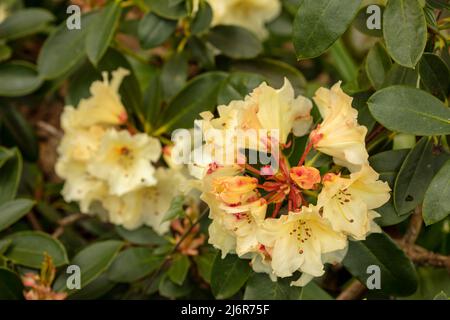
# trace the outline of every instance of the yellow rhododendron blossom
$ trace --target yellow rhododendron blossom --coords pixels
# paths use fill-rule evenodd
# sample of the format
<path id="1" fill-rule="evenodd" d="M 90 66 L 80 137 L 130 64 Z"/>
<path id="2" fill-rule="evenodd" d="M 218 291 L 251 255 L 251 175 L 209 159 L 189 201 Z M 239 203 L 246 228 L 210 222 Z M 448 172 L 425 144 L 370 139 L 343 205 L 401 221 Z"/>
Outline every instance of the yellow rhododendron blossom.
<path id="1" fill-rule="evenodd" d="M 352 173 L 348 179 L 334 174 L 328 174 L 324 177 L 323 188 L 318 197 L 318 206 L 323 213 L 323 217 L 329 220 L 334 230 L 344 232 L 349 235 L 358 240 L 363 240 L 368 233 L 377 231 L 379 229 L 373 224 L 373 219 L 379 216 L 373 209 L 380 207 L 388 201 L 390 197 L 390 189 L 387 183 L 378 180 L 379 175 L 369 166 L 365 164 L 359 172 Z"/>
<path id="2" fill-rule="evenodd" d="M 212 25 L 236 25 L 247 29 L 251 31 L 261 38 L 267 37 L 268 33 L 265 26 L 266 23 L 271 21 L 279 15 L 281 11 L 281 2 L 278 0 L 207 0 L 213 9 L 213 18 Z"/>
<path id="3" fill-rule="evenodd" d="M 156 162 L 161 155 L 161 146 L 159 141 L 144 134 L 131 135 L 128 131 L 124 131 L 108 130 L 104 136 L 97 152 L 88 166 L 88 171 L 91 175 L 107 182 L 111 194 L 119 196 L 142 187 L 151 186 L 155 185 L 157 181 L 154 176 L 154 168 L 151 162 Z"/>
<path id="4" fill-rule="evenodd" d="M 328 221 L 320 216 L 318 212 L 318 208 L 312 207 L 304 207 L 301 212 L 292 212 L 277 219 L 266 219 L 258 235 L 260 241 L 266 249 L 271 247 L 271 265 L 274 275 L 281 277 L 288 277 L 293 275 L 297 271 L 301 271 L 304 275 L 321 276 L 324 272 L 322 255 L 328 253 L 344 249 L 347 245 L 347 240 L 344 234 L 334 231 Z"/>
<path id="5" fill-rule="evenodd" d="M 123 124 L 127 121 L 127 113 L 123 105 L 118 91 L 124 77 L 128 75 L 130 71 L 120 68 L 112 72 L 112 78 L 110 82 L 108 79 L 108 73 L 103 72 L 103 81 L 97 81 L 93 82 L 90 88 L 91 96 L 86 99 L 82 99 L 76 109 L 70 106 L 66 107 L 61 120 L 61 126 L 66 131 L 73 129 L 85 128 L 95 125 L 109 125 L 111 126 Z"/>
<path id="6" fill-rule="evenodd" d="M 330 89 L 320 88 L 316 93 L 314 99 L 323 118 L 323 122 L 309 135 L 315 149 L 328 155 L 332 156 L 335 163 L 347 167 L 353 171 L 359 170 L 360 166 L 368 162 L 368 154 L 365 145 L 365 137 L 367 132 L 367 128 L 358 124 L 357 119 L 357 110 L 351 107 L 352 98 L 345 94 L 340 87 L 339 82 Z"/>

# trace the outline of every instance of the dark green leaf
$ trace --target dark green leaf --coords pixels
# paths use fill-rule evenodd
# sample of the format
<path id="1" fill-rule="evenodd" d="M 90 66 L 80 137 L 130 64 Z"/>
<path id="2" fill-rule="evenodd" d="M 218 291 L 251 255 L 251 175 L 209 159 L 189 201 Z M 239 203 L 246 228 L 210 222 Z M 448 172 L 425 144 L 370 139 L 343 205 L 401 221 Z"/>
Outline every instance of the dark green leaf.
<path id="1" fill-rule="evenodd" d="M 200 255 L 194 257 L 194 260 L 196 264 L 200 275 L 207 283 L 211 283 L 211 277 L 212 267 L 217 254 L 217 252 L 213 251 L 208 251 L 208 252 L 200 254 Z"/>
<path id="2" fill-rule="evenodd" d="M 7 228 L 23 217 L 23 216 L 29 212 L 34 205 L 33 201 L 26 199 L 16 199 L 18 200 L 13 200 L 0 204 L 0 231 L 1 231 Z"/>
<path id="3" fill-rule="evenodd" d="M 430 184 L 425 194 L 423 205 L 423 214 L 424 222 L 428 225 L 433 224 L 447 217 L 450 213 L 450 197 L 449 199 L 450 191 L 450 159 L 439 171 L 433 179 Z"/>
<path id="4" fill-rule="evenodd" d="M 9 60 L 12 55 L 12 51 L 11 47 L 5 44 L 0 43 L 0 62 L 3 62 Z"/>
<path id="5" fill-rule="evenodd" d="M 218 105 L 225 105 L 229 104 L 233 100 L 241 100 L 245 98 L 250 92 L 261 84 L 265 79 L 261 75 L 252 73 L 235 72 L 230 75 L 223 84 L 218 97 Z"/>
<path id="6" fill-rule="evenodd" d="M 361 0 L 340 0 L 342 1 L 328 0 L 319 1 L 315 0 L 303 0 L 298 9 L 293 26 L 293 40 L 298 59 L 304 59 L 317 57 L 326 51 L 346 30 L 354 18 L 361 3 Z"/>
<path id="7" fill-rule="evenodd" d="M 205 73 L 191 80 L 172 100 L 164 114 L 164 118 L 165 124 L 157 130 L 157 133 L 161 133 L 169 131 L 176 128 L 191 128 L 194 120 L 198 117 L 199 113 L 208 110 L 212 111 L 217 106 L 217 96 L 222 83 L 226 78 L 228 74 L 221 72 L 212 72 L 208 73 Z"/>
<path id="8" fill-rule="evenodd" d="M 153 229 L 148 227 L 144 226 L 134 230 L 128 230 L 122 227 L 116 227 L 118 234 L 124 239 L 134 244 L 141 245 L 163 245 L 167 244 L 167 240 L 162 237 L 156 233 Z"/>
<path id="9" fill-rule="evenodd" d="M 28 267 L 39 269 L 44 259 L 44 254 L 46 253 L 52 257 L 54 265 L 58 267 L 68 263 L 67 253 L 63 245 L 57 240 L 45 233 L 37 231 L 24 231 L 22 232 L 15 233 L 7 237 L 7 239 L 11 240 L 11 244 L 5 255 L 7 258 L 18 264 Z"/>
<path id="10" fill-rule="evenodd" d="M 177 26 L 177 22 L 173 20 L 166 19 L 152 13 L 149 13 L 140 20 L 138 28 L 138 35 L 141 45 L 144 49 L 148 49 L 156 47 L 160 45 L 166 41 L 174 32 Z"/>
<path id="11" fill-rule="evenodd" d="M 235 59 L 248 59 L 253 58 L 259 55 L 263 49 L 260 40 L 252 33 L 246 29 L 235 26 L 229 26 L 221 25 L 213 28 L 206 36 L 207 41 L 220 51 L 223 54 Z"/>
<path id="12" fill-rule="evenodd" d="M 190 262 L 187 256 L 179 254 L 175 256 L 169 269 L 167 272 L 168 277 L 176 284 L 181 286 L 184 282 L 188 273 L 190 266 Z"/>
<path id="13" fill-rule="evenodd" d="M 343 262 L 345 267 L 364 284 L 373 273 L 367 272 L 367 268 L 372 265 L 378 266 L 380 270 L 381 287 L 380 291 L 387 294 L 392 294 L 400 296 L 404 296 L 412 294 L 417 288 L 417 276 L 414 266 L 404 253 L 385 233 L 380 234 L 372 234 L 364 241 L 350 241 L 347 255 Z"/>
<path id="14" fill-rule="evenodd" d="M 183 203 L 184 205 L 185 197 L 181 195 L 177 196 L 172 199 L 171 204 L 162 221 L 160 222 L 163 223 L 167 221 L 170 221 L 178 217 L 182 217 L 184 214 Z"/>
<path id="15" fill-rule="evenodd" d="M 74 293 L 67 298 L 70 300 L 91 300 L 100 298 L 112 289 L 117 283 L 112 281 L 108 278 L 107 274 L 102 274 L 97 278 L 83 288 L 74 292 Z"/>
<path id="16" fill-rule="evenodd" d="M 43 81 L 42 80 L 37 73 L 34 66 L 26 62 L 19 61 L 15 61 L 0 65 L 0 96 L 12 97 L 23 96 L 33 92 L 40 87 Z"/>
<path id="17" fill-rule="evenodd" d="M 421 77 L 421 83 L 422 87 L 434 95 L 442 100 L 446 99 L 449 87 L 450 81 L 450 72 L 447 66 L 443 60 L 438 56 L 434 54 L 429 53 L 425 53 L 419 63 L 419 73 Z"/>
<path id="18" fill-rule="evenodd" d="M 206 1 L 202 1 L 199 3 L 199 7 L 195 17 L 194 18 L 191 24 L 191 33 L 195 35 L 201 33 L 207 29 L 210 25 L 212 21 L 213 17 L 213 12 L 210 4 Z"/>
<path id="19" fill-rule="evenodd" d="M 123 242 L 112 240 L 95 243 L 81 250 L 71 261 L 71 265 L 76 265 L 80 267 L 81 273 L 81 288 L 83 288 L 96 279 L 104 272 L 106 271 L 111 264 L 123 245 Z M 65 272 L 56 279 L 54 286 L 57 291 L 67 290 L 66 283 L 68 276 Z"/>
<path id="20" fill-rule="evenodd" d="M 164 258 L 159 256 L 154 255 L 151 249 L 147 248 L 130 248 L 118 254 L 108 271 L 108 276 L 110 280 L 117 282 L 124 282 L 128 283 L 133 282 L 142 278 L 158 268 L 164 260 Z"/>
<path id="21" fill-rule="evenodd" d="M 267 274 L 258 273 L 254 273 L 250 278 L 247 283 L 244 295 L 244 300 L 300 300 L 302 293 L 302 288 L 300 287 L 291 286 L 290 283 L 294 280 L 289 278 L 281 278 L 276 281 L 272 281 Z"/>
<path id="22" fill-rule="evenodd" d="M 446 107 L 440 100 L 429 94 L 421 90 L 402 86 L 393 86 L 381 90 L 377 92 L 370 98 L 368 102 L 370 110 L 375 119 L 388 129 L 399 132 L 425 136 L 450 134 L 450 109 Z"/>
<path id="23" fill-rule="evenodd" d="M 217 255 L 213 265 L 211 277 L 211 288 L 214 295 L 217 299 L 225 299 L 230 297 L 237 293 L 243 286 L 251 274 L 251 269 L 249 266 L 249 261 L 241 259 L 235 255 L 228 255 L 223 259 L 218 255 Z"/>
<path id="24" fill-rule="evenodd" d="M 157 0 L 145 0 L 149 7 L 153 11 L 160 16 L 165 18 L 177 20 L 178 19 L 186 16 L 187 14 L 186 5 L 184 1 L 179 1 Z"/>
<path id="25" fill-rule="evenodd" d="M 302 291 L 301 300 L 333 300 L 333 297 L 331 296 L 317 284 L 313 281 L 312 281 L 304 287 Z"/>
<path id="26" fill-rule="evenodd" d="M 390 0 L 387 5 L 383 15 L 383 32 L 388 52 L 397 63 L 405 67 L 414 68 L 421 57 L 425 48 L 427 39 L 427 29 L 425 17 L 422 9 L 418 1 L 404 0 Z"/>
<path id="27" fill-rule="evenodd" d="M 160 280 L 159 285 L 159 291 L 160 295 L 161 295 L 168 298 L 174 299 L 183 297 L 189 294 L 192 290 L 192 286 L 189 281 L 186 281 L 180 286 L 171 281 L 169 277 L 165 276 Z"/>
<path id="28" fill-rule="evenodd" d="M 392 62 L 383 45 L 378 42 L 370 49 L 367 57 L 365 66 L 367 75 L 374 88 L 378 90 L 381 88 L 385 80 L 387 74 L 392 66 Z"/>
<path id="29" fill-rule="evenodd" d="M 377 26 L 374 29 L 371 24 L 371 29 L 368 28 L 368 24 L 369 20 L 372 24 L 376 21 L 372 19 L 378 19 L 378 13 L 367 9 L 374 4 L 380 9 L 380 24 L 382 21 L 382 15 L 385 7 L 375 2 L 372 4 L 367 5 L 360 9 L 354 21 L 354 27 L 361 32 L 369 36 L 376 37 L 383 37 L 382 29 L 381 24 L 378 29 Z"/>
<path id="30" fill-rule="evenodd" d="M 408 213 L 423 201 L 425 192 L 427 189 L 435 173 L 440 168 L 436 166 L 437 156 L 433 155 L 433 144 L 430 138 L 423 137 L 410 152 L 403 163 L 396 178 L 393 195 L 396 210 L 400 215 Z"/>
<path id="31" fill-rule="evenodd" d="M 419 76 L 418 71 L 413 69 L 404 67 L 394 63 L 391 68 L 386 75 L 383 83 L 381 88 L 389 87 L 395 85 L 403 85 L 412 87 L 416 88 L 418 81 Z"/>
<path id="32" fill-rule="evenodd" d="M 24 288 L 21 280 L 19 276 L 15 273 L 9 270 L 4 268 L 0 268 L 0 300 L 23 300 L 23 292 Z"/>
<path id="33" fill-rule="evenodd" d="M 179 53 L 181 54 L 174 54 L 163 66 L 160 79 L 164 94 L 164 97 L 167 101 L 171 98 L 183 88 L 186 82 L 188 75 L 188 63 L 187 58 L 185 54 Z"/>
<path id="34" fill-rule="evenodd" d="M 17 149 L 12 149 L 13 156 L 4 162 L 0 169 L 0 204 L 13 200 L 15 198 L 19 185 L 20 180 L 22 173 L 22 157 Z M 4 152 L 9 149 L 7 149 L 0 147 L 0 151 Z"/>
<path id="35" fill-rule="evenodd" d="M 55 18 L 52 13 L 44 9 L 40 8 L 29 8 L 21 10 L 14 13 L 5 19 L 0 25 L 0 39 L 14 40 L 23 37 L 40 32 L 46 29 L 49 23 L 53 21 Z"/>
<path id="36" fill-rule="evenodd" d="M 112 40 L 119 22 L 122 11 L 121 2 L 117 0 L 113 0 L 108 5 L 101 9 L 90 24 L 88 33 L 86 37 L 86 53 L 91 62 L 96 66 L 105 53 Z"/>

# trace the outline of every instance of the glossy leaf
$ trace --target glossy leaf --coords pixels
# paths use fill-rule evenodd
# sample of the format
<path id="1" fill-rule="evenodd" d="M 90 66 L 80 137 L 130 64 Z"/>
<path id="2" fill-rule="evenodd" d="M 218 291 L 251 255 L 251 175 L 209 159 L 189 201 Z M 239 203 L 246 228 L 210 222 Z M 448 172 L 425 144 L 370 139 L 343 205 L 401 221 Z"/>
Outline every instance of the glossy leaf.
<path id="1" fill-rule="evenodd" d="M 418 89 L 401 86 L 393 86 L 381 90 L 377 92 L 370 98 L 368 102 L 370 110 L 375 119 L 388 129 L 399 132 L 425 136 L 450 134 L 450 109 L 446 107 L 440 100 L 425 92 Z"/>
<path id="2" fill-rule="evenodd" d="M 259 273 L 254 273 L 250 278 L 246 286 L 244 297 L 245 300 L 300 300 L 302 293 L 302 288 L 300 287 L 291 286 L 290 283 L 294 280 L 290 278 L 279 279 L 273 282 L 267 274 Z"/>
<path id="3" fill-rule="evenodd" d="M 180 254 L 175 256 L 170 267 L 167 272 L 168 277 L 176 284 L 181 286 L 184 282 L 188 273 L 190 265 L 190 262 L 188 257 Z"/>
<path id="4" fill-rule="evenodd" d="M 449 199 L 450 191 L 450 159 L 439 171 L 433 179 L 430 184 L 425 194 L 423 205 L 423 214 L 424 222 L 428 225 L 433 224 L 447 217 L 450 213 L 450 197 Z"/>
<path id="5" fill-rule="evenodd" d="M 0 64 L 0 96 L 13 97 L 23 96 L 31 93 L 40 87 L 43 81 L 39 76 L 34 66 L 26 62 L 18 61 Z"/>
<path id="6" fill-rule="evenodd" d="M 141 45 L 144 49 L 148 49 L 156 47 L 160 45 L 166 41 L 175 31 L 177 25 L 177 21 L 166 19 L 152 13 L 149 13 L 140 20 L 138 28 L 138 35 Z"/>
<path id="7" fill-rule="evenodd" d="M 0 268 L 0 300 L 24 300 L 23 293 L 24 288 L 22 282 L 19 276 L 15 273 L 5 268 Z"/>
<path id="8" fill-rule="evenodd" d="M 369 52 L 367 57 L 365 66 L 367 75 L 370 81 L 375 89 L 380 89 L 384 82 L 387 74 L 392 66 L 392 62 L 384 47 L 378 42 L 373 46 Z"/>
<path id="9" fill-rule="evenodd" d="M 237 293 L 243 286 L 251 274 L 251 270 L 249 266 L 249 261 L 241 259 L 235 255 L 227 255 L 223 260 L 218 254 L 214 262 L 211 277 L 211 288 L 214 295 L 217 299 L 225 299 L 230 297 Z"/>
<path id="10" fill-rule="evenodd" d="M 439 56 L 429 53 L 425 53 L 419 63 L 419 72 L 421 77 L 421 81 L 422 87 L 432 94 L 441 99 L 441 100 L 445 100 L 447 96 L 448 91 L 450 83 L 450 73 L 449 69 L 443 60 Z"/>
<path id="11" fill-rule="evenodd" d="M 300 4 L 293 25 L 293 42 L 298 58 L 303 59 L 317 57 L 323 53 L 345 32 L 355 16 L 361 3 L 361 0 L 340 0 L 342 1 L 326 0 L 321 1 L 313 0 L 303 0 Z"/>
<path id="12" fill-rule="evenodd" d="M 26 214 L 30 211 L 34 204 L 34 202 L 30 200 L 26 199 L 16 199 L 18 200 L 13 200 L 0 204 L 0 231 L 4 230 L 20 219 Z"/>
<path id="13" fill-rule="evenodd" d="M 55 18 L 51 12 L 42 8 L 27 8 L 18 11 L 7 17 L 0 25 L 0 39 L 12 40 L 20 38 L 44 31 L 48 26 Z"/>

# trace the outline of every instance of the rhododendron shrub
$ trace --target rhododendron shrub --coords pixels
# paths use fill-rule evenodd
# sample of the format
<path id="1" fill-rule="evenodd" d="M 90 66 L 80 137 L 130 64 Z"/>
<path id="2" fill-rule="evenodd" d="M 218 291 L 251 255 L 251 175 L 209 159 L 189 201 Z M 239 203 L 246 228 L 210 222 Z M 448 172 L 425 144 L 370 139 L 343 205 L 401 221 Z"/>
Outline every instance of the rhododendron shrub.
<path id="1" fill-rule="evenodd" d="M 4 0 L 0 4 L 0 299 L 54 300 L 75 299 L 298 299 L 446 299 L 450 293 L 449 273 L 450 153 L 449 65 L 450 10 L 447 1 L 401 0 L 140 0 L 52 1 Z"/>

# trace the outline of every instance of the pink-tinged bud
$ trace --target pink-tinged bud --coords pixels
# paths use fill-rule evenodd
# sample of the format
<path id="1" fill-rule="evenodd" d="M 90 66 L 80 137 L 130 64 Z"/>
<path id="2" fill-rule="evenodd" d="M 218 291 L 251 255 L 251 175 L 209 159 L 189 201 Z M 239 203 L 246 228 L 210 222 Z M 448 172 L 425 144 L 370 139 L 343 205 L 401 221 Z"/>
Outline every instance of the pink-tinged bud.
<path id="1" fill-rule="evenodd" d="M 275 173 L 270 165 L 266 165 L 262 167 L 260 171 L 261 173 L 261 175 L 270 176 L 274 175 Z"/>
<path id="2" fill-rule="evenodd" d="M 300 188 L 305 189 L 313 189 L 315 184 L 320 183 L 321 178 L 319 170 L 313 167 L 299 166 L 301 167 L 295 167 L 291 168 L 290 173 L 291 178 Z"/>
<path id="3" fill-rule="evenodd" d="M 227 177 L 216 179 L 213 183 L 214 189 L 214 193 L 216 193 L 223 202 L 229 205 L 237 205 L 241 203 L 242 199 L 255 189 L 256 189 L 258 181 L 256 178 L 243 176 L 237 176 L 235 177 Z"/>
<path id="4" fill-rule="evenodd" d="M 317 128 L 310 133 L 310 140 L 314 147 L 315 146 L 316 146 L 323 137 L 323 134 L 319 132 L 320 127 L 318 126 Z"/>
<path id="5" fill-rule="evenodd" d="M 119 116 L 119 120 L 120 124 L 123 124 L 127 122 L 128 118 L 128 116 L 126 112 L 124 111 L 122 112 L 121 112 Z"/>
<path id="6" fill-rule="evenodd" d="M 323 176 L 322 181 L 323 183 L 330 182 L 334 181 L 334 180 L 337 176 L 336 174 L 332 173 L 328 173 Z"/>

